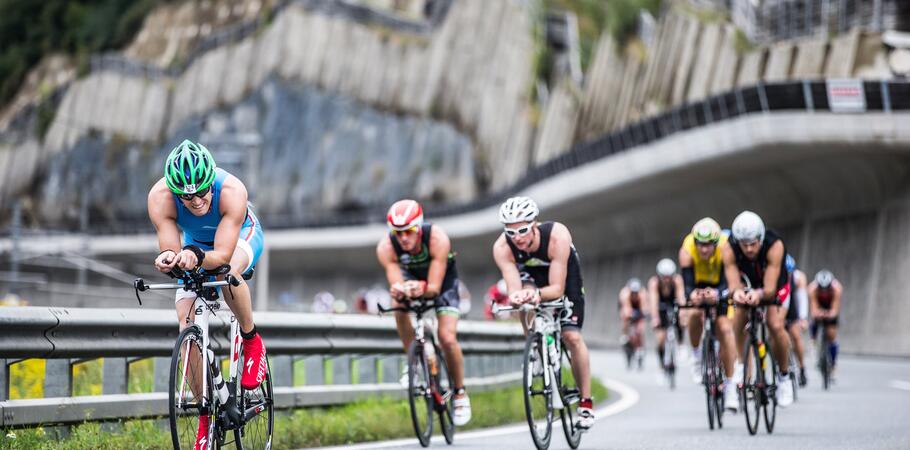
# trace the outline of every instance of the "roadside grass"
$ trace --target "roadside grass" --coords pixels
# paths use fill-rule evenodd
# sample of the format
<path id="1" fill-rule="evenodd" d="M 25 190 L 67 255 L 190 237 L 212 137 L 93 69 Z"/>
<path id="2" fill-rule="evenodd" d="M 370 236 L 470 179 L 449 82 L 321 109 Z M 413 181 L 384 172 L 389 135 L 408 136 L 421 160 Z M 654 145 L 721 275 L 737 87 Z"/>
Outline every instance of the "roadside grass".
<path id="1" fill-rule="evenodd" d="M 273 445 L 276 450 L 329 445 L 342 445 L 368 441 L 413 437 L 408 401 L 388 398 L 377 398 L 341 406 L 305 409 L 277 413 Z M 113 433 L 103 430 L 100 423 L 88 423 L 72 427 L 70 436 L 62 440 L 55 439 L 53 429 L 37 428 L 3 430 L 0 434 L 0 449 L 64 449 L 83 450 L 96 449 L 111 450 L 128 448 L 132 450 L 159 449 L 170 449 L 170 437 L 165 420 L 136 420 L 123 423 L 121 431 Z M 493 391 L 471 393 L 473 418 L 470 423 L 458 430 L 469 430 L 525 422 L 523 398 L 518 386 Z M 607 397 L 607 390 L 599 380 L 592 379 L 592 388 L 595 402 L 603 402 Z M 433 428 L 438 431 L 438 421 Z"/>

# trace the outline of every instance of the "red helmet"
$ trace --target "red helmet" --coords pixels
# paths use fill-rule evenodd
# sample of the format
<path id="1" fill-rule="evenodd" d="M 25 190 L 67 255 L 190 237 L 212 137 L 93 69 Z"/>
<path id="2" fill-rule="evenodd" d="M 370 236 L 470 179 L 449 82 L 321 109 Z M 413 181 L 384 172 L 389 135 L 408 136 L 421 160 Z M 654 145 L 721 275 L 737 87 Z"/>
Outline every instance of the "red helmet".
<path id="1" fill-rule="evenodd" d="M 416 227 L 420 228 L 423 223 L 423 213 L 422 208 L 418 202 L 408 199 L 398 201 L 391 206 L 387 214 L 387 223 L 390 229 L 397 231 L 404 231 Z"/>

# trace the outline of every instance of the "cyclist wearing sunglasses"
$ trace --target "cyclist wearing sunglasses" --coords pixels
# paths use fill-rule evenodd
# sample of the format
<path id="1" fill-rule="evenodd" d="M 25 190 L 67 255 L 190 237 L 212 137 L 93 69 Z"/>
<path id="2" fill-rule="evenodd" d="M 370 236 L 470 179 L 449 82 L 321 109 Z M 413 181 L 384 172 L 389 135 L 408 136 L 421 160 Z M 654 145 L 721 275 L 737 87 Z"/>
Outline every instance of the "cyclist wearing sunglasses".
<path id="1" fill-rule="evenodd" d="M 200 144 L 185 140 L 171 151 L 165 162 L 164 177 L 154 184 L 148 196 L 148 214 L 157 231 L 160 253 L 155 260 L 155 267 L 166 274 L 176 267 L 186 270 L 198 268 L 211 269 L 230 263 L 232 273 L 242 284 L 222 291 L 226 302 L 238 321 L 244 341 L 242 348 L 245 365 L 241 381 L 243 389 L 254 389 L 260 385 L 266 373 L 266 350 L 253 322 L 250 289 L 241 276 L 254 267 L 263 249 L 263 232 L 260 224 L 249 205 L 247 190 L 240 180 L 216 166 L 211 153 Z M 175 300 L 180 330 L 188 325 L 182 320 L 190 315 L 196 294 L 179 289 Z M 204 439 L 207 435 L 208 421 L 205 416 L 200 422 L 199 436 Z"/>
<path id="2" fill-rule="evenodd" d="M 648 280 L 648 293 L 650 304 L 652 327 L 655 333 L 658 362 L 658 367 L 664 367 L 665 344 L 668 328 L 671 322 L 671 314 L 674 314 L 673 304 L 684 304 L 684 283 L 682 277 L 677 272 L 677 266 L 670 258 L 664 258 L 659 261 L 656 267 L 656 274 Z M 677 334 L 679 329 L 677 322 Z"/>
<path id="3" fill-rule="evenodd" d="M 400 307 L 403 300 L 420 298 L 435 299 L 439 341 L 455 384 L 453 423 L 458 426 L 466 425 L 471 419 L 471 405 L 464 388 L 463 356 L 456 333 L 459 316 L 459 298 L 456 266 L 450 240 L 444 230 L 437 225 L 425 223 L 421 206 L 416 201 L 405 199 L 393 204 L 387 213 L 387 224 L 390 230 L 388 236 L 382 238 L 377 245 L 377 258 L 384 269 L 389 284 L 393 307 Z M 406 353 L 410 343 L 414 340 L 414 330 L 408 313 L 396 312 L 395 316 L 398 332 Z"/>
<path id="4" fill-rule="evenodd" d="M 720 292 L 726 288 L 726 281 L 723 274 L 724 268 L 721 253 L 722 246 L 726 244 L 728 237 L 715 220 L 706 216 L 695 223 L 690 233 L 685 237 L 679 252 L 678 258 L 684 282 L 684 296 L 693 304 L 717 304 L 714 330 L 720 345 L 720 354 L 724 369 L 724 405 L 733 412 L 738 411 L 739 397 L 733 386 L 734 364 L 737 353 L 731 319 L 727 316 L 728 305 L 719 301 Z M 702 351 L 699 347 L 703 331 L 705 316 L 703 310 L 689 310 L 688 323 L 688 333 L 693 352 L 692 378 L 696 384 L 702 383 L 701 361 Z"/>
<path id="5" fill-rule="evenodd" d="M 767 325 L 772 337 L 773 354 L 777 361 L 779 369 L 776 394 L 778 404 L 782 407 L 786 407 L 793 403 L 792 385 L 789 380 L 789 338 L 785 325 L 785 319 L 790 306 L 791 294 L 790 278 L 785 265 L 786 248 L 783 241 L 773 230 L 767 230 L 761 218 L 752 211 L 743 211 L 735 219 L 732 225 L 732 236 L 721 250 L 727 282 L 733 294 L 732 299 L 735 305 L 756 305 L 762 301 L 778 300 L 779 306 L 768 306 L 766 315 Z M 750 312 L 743 308 L 736 308 L 734 319 L 734 331 L 737 343 L 737 349 L 743 349 L 746 337 L 744 328 Z M 740 354 L 735 366 L 734 380 L 742 380 L 744 355 Z M 746 293 L 741 275 L 746 275 L 754 288 Z"/>
<path id="6" fill-rule="evenodd" d="M 527 197 L 512 197 L 502 204 L 499 213 L 500 222 L 505 226 L 503 232 L 495 242 L 493 248 L 494 259 L 506 282 L 511 304 L 516 305 L 532 302 L 556 300 L 564 296 L 573 302 L 572 310 L 562 322 L 562 339 L 572 356 L 572 369 L 582 397 L 578 407 L 577 428 L 589 429 L 594 423 L 593 405 L 591 394 L 588 350 L 581 334 L 584 317 L 584 293 L 579 258 L 568 229 L 563 224 L 556 222 L 537 223 L 539 210 L 535 202 Z"/>

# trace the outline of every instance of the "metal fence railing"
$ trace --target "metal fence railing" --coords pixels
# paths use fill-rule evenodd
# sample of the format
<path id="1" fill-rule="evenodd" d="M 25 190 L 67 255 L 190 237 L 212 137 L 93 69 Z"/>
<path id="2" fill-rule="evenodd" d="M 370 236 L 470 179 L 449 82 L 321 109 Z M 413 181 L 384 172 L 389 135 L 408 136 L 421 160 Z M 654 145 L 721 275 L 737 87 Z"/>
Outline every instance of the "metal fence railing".
<path id="1" fill-rule="evenodd" d="M 131 418 L 158 417 L 167 414 L 167 377 L 172 349 L 179 331 L 173 310 L 16 307 L 0 307 L 0 427 L 16 427 L 40 424 L 63 424 Z M 287 408 L 344 403 L 381 394 L 399 396 L 403 393 L 398 383 L 403 353 L 393 319 L 363 316 L 274 313 L 257 313 L 257 327 L 265 338 L 270 356 L 277 408 Z M 511 325 L 462 321 L 457 332 L 465 357 L 466 385 L 479 389 L 506 385 L 516 380 L 524 338 L 518 324 Z M 9 400 L 11 367 L 24 359 L 45 359 L 44 398 Z M 73 397 L 73 365 L 103 357 L 102 396 Z M 150 358 L 154 361 L 154 393 L 129 394 L 127 383 L 132 364 Z M 224 357 L 229 350 L 229 322 L 220 313 L 210 324 L 213 351 Z M 306 386 L 293 386 L 295 371 L 305 370 Z M 326 373 L 332 373 L 332 387 L 326 385 Z"/>
<path id="2" fill-rule="evenodd" d="M 752 0 L 728 0 L 727 4 L 733 21 L 753 42 L 766 43 L 806 36 L 819 36 L 826 37 L 830 34 L 840 34 L 856 28 L 879 32 L 896 27 L 900 14 L 901 0 L 766 0 L 759 2 Z"/>

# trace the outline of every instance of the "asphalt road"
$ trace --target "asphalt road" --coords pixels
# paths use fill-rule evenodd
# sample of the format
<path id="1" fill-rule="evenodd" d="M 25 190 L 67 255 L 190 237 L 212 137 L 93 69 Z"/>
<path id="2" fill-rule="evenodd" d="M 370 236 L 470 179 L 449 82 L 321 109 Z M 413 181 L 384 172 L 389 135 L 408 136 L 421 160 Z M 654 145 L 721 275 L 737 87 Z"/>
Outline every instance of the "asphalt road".
<path id="1" fill-rule="evenodd" d="M 809 371 L 809 386 L 799 391 L 799 400 L 787 409 L 778 409 L 777 423 L 773 434 L 767 434 L 762 423 L 758 435 L 749 436 L 742 414 L 725 414 L 723 430 L 708 430 L 703 390 L 686 376 L 681 377 L 675 392 L 659 384 L 655 357 L 649 354 L 643 371 L 626 371 L 620 353 L 596 352 L 592 354 L 592 372 L 607 383 L 613 393 L 610 403 L 594 405 L 599 409 L 597 424 L 583 438 L 580 448 L 587 449 L 789 449 L 910 449 L 910 360 L 895 360 L 841 357 L 837 382 L 827 393 L 821 389 L 816 371 Z M 526 425 L 519 424 L 515 426 L 457 434 L 452 449 L 533 449 Z M 415 438 L 395 441 L 344 447 L 349 449 L 388 448 L 421 448 Z M 556 422 L 551 449 L 568 449 Z M 431 448 L 447 448 L 441 438 L 431 443 Z M 688 374 L 688 366 L 684 366 L 681 375 Z"/>

